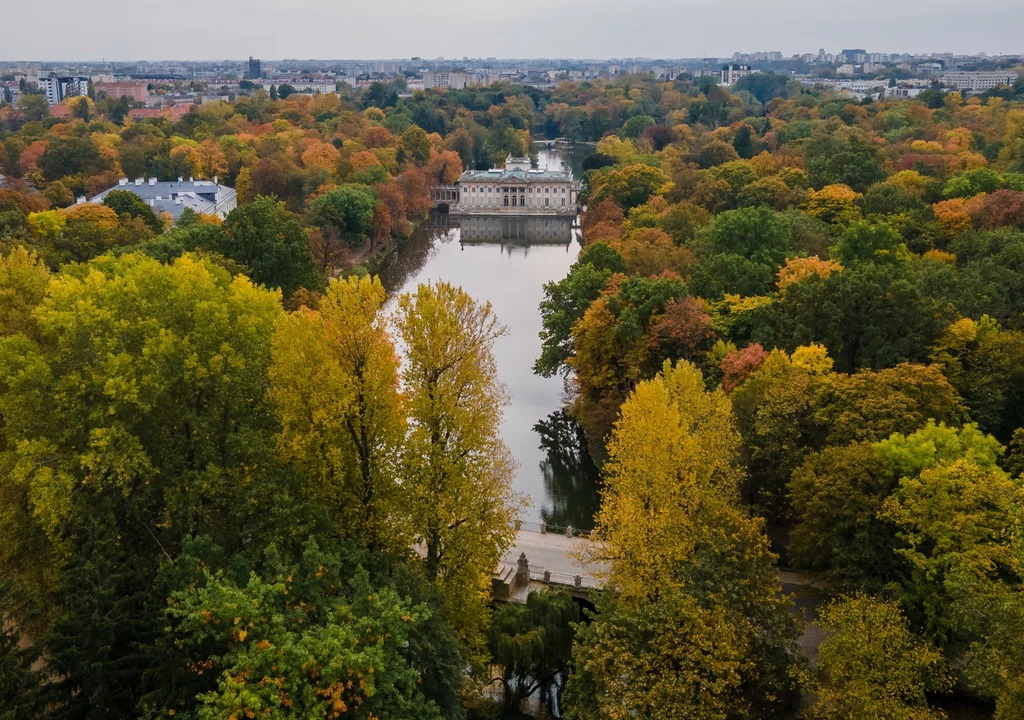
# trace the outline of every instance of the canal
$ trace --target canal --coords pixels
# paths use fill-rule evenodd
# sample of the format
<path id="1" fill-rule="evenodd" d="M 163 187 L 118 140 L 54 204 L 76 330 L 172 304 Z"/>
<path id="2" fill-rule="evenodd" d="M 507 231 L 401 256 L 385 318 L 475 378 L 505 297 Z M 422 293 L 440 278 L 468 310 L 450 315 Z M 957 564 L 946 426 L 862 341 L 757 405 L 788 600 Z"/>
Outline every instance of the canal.
<path id="1" fill-rule="evenodd" d="M 598 504 L 597 472 L 586 451 L 586 444 L 576 425 L 562 411 L 566 394 L 562 378 L 542 378 L 531 369 L 540 352 L 540 303 L 545 282 L 563 279 L 580 251 L 578 232 L 568 219 L 476 219 L 460 228 L 458 219 L 439 216 L 424 225 L 385 259 L 380 270 L 381 280 L 391 294 L 413 290 L 418 284 L 442 280 L 461 287 L 478 301 L 489 301 L 500 321 L 509 328 L 509 335 L 496 341 L 495 354 L 499 376 L 511 398 L 505 411 L 501 435 L 519 464 L 515 484 L 516 491 L 530 497 L 531 505 L 523 512 L 523 520 L 591 529 Z M 559 169 L 568 164 L 577 176 L 588 148 L 578 152 L 541 148 L 538 152 L 538 166 Z"/>

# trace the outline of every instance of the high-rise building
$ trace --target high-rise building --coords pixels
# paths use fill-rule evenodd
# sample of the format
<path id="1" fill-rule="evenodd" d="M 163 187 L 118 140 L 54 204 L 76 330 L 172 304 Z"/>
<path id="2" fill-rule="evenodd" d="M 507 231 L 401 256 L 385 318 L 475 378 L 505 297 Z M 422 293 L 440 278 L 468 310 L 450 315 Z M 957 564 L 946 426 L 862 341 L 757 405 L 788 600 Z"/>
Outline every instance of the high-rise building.
<path id="1" fill-rule="evenodd" d="M 723 66 L 721 73 L 721 85 L 733 86 L 740 78 L 745 77 L 751 74 L 751 69 L 749 65 L 731 64 Z"/>
<path id="2" fill-rule="evenodd" d="M 250 55 L 248 62 L 248 75 L 249 79 L 257 79 L 262 78 L 261 59 L 255 59 Z"/>
<path id="3" fill-rule="evenodd" d="M 42 77 L 37 82 L 38 88 L 43 91 L 49 105 L 58 105 L 68 98 L 88 95 L 89 77 Z"/>

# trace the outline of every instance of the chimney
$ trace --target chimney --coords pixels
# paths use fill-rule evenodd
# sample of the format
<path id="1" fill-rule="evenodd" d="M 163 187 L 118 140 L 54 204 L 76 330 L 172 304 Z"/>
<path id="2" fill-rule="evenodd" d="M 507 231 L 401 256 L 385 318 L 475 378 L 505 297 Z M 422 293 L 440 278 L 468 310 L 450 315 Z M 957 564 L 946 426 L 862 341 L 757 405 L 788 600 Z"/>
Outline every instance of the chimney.
<path id="1" fill-rule="evenodd" d="M 183 178 L 182 176 L 178 176 L 178 182 L 179 184 L 183 182 Z"/>
<path id="2" fill-rule="evenodd" d="M 127 178 L 120 178 L 118 182 L 119 187 L 120 186 L 124 186 L 128 185 L 129 182 Z"/>
<path id="3" fill-rule="evenodd" d="M 176 196 L 174 199 L 176 205 L 181 205 L 182 203 L 181 198 L 180 196 Z"/>
<path id="4" fill-rule="evenodd" d="M 155 201 L 152 199 L 150 199 L 147 201 L 150 207 L 154 207 L 155 205 Z"/>
<path id="5" fill-rule="evenodd" d="M 140 186 L 143 185 L 144 179 L 140 177 L 141 178 L 136 178 L 135 183 L 136 186 Z"/>
<path id="6" fill-rule="evenodd" d="M 189 178 L 189 182 L 192 183 L 194 183 L 194 176 L 190 176 Z"/>
<path id="7" fill-rule="evenodd" d="M 83 195 L 76 198 L 76 204 L 80 205 L 86 203 L 86 197 Z"/>
<path id="8" fill-rule="evenodd" d="M 151 186 L 155 186 L 157 179 L 154 177 L 150 178 L 149 179 L 149 185 Z"/>
<path id="9" fill-rule="evenodd" d="M 215 185 L 219 184 L 218 176 L 216 174 L 213 178 L 213 181 Z"/>

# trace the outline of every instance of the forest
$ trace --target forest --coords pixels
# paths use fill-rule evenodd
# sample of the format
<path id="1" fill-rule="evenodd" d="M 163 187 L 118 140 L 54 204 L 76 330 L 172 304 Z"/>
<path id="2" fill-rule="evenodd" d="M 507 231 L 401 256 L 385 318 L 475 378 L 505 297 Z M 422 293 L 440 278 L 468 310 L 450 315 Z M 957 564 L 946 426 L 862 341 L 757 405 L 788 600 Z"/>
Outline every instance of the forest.
<path id="1" fill-rule="evenodd" d="M 53 118 L 38 94 L 0 112 L 0 718 L 519 718 L 790 718 L 1024 718 L 1024 101 L 1024 81 L 971 98 L 934 89 L 911 101 L 859 102 L 768 74 L 754 74 L 725 89 L 708 78 L 625 76 L 617 80 L 406 93 L 385 82 L 356 94 L 253 96 L 199 105 L 180 120 L 127 121 L 119 98 L 78 98 L 68 119 Z M 488 305 L 441 281 L 391 299 L 373 272 L 375 259 L 428 217 L 430 186 L 532 151 L 532 138 L 596 144 L 583 175 L 582 251 L 566 278 L 546 285 L 538 374 L 564 377 L 569 413 L 582 429 L 604 483 L 592 540 L 580 550 L 608 568 L 592 609 L 561 592 L 532 593 L 525 604 L 493 605 L 490 576 L 515 534 L 522 502 L 511 487 L 516 464 L 499 436 L 505 396 L 492 350 L 507 330 Z M 102 204 L 76 202 L 132 178 L 217 177 L 238 192 L 238 207 L 223 220 L 187 212 L 174 222 L 128 192 L 111 192 Z M 798 573 L 818 587 L 820 644 L 810 655 L 800 641 L 806 630 L 781 582 L 781 571 Z"/>

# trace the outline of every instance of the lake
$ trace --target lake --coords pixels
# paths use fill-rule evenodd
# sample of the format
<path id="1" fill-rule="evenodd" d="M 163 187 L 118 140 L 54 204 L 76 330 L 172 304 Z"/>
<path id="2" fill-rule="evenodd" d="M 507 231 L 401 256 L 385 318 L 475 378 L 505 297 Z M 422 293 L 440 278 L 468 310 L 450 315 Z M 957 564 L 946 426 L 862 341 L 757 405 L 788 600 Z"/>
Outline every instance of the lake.
<path id="1" fill-rule="evenodd" d="M 585 442 L 576 424 L 561 412 L 566 400 L 562 378 L 544 378 L 533 373 L 532 366 L 540 352 L 541 319 L 539 309 L 545 283 L 564 278 L 580 251 L 578 232 L 567 218 L 468 218 L 463 228 L 458 217 L 434 216 L 384 260 L 380 270 L 381 280 L 390 293 L 399 293 L 416 288 L 417 284 L 442 280 L 461 287 L 479 302 L 489 301 L 499 320 L 509 328 L 509 334 L 496 342 L 494 350 L 499 376 L 511 398 L 504 415 L 501 436 L 519 463 L 515 484 L 516 491 L 529 496 L 532 504 L 522 515 L 525 521 L 590 529 L 593 525 L 593 517 L 598 505 L 597 472 L 587 454 Z M 538 152 L 538 166 L 559 169 L 569 163 L 577 177 L 584 153 L 542 149 Z"/>

